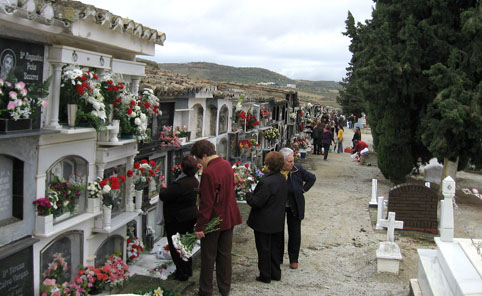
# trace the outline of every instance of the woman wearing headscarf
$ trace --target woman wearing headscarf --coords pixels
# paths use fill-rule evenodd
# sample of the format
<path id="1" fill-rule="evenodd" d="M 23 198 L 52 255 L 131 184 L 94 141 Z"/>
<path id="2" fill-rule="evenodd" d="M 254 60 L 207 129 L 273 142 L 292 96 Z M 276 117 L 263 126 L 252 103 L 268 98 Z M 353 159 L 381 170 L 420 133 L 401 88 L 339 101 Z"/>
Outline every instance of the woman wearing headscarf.
<path id="1" fill-rule="evenodd" d="M 163 209 L 165 224 L 165 230 L 172 259 L 176 266 L 175 279 L 182 281 L 186 281 L 192 274 L 192 260 L 190 257 L 187 262 L 182 259 L 172 243 L 172 235 L 177 233 L 184 234 L 193 232 L 196 221 L 197 213 L 196 201 L 197 197 L 199 183 L 195 176 L 198 169 L 198 163 L 193 156 L 189 155 L 183 158 L 181 163 L 182 173 L 178 176 L 174 182 L 167 187 L 163 181 L 161 184 L 161 189 L 159 195 L 159 199 L 164 202 Z"/>

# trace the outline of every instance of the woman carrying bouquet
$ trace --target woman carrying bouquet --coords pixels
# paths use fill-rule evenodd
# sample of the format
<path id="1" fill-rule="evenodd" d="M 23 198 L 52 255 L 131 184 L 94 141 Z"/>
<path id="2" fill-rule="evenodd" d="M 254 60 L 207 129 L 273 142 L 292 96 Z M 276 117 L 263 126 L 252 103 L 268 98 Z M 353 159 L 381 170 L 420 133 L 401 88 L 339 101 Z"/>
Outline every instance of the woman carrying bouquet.
<path id="1" fill-rule="evenodd" d="M 165 229 L 170 252 L 172 259 L 176 266 L 175 279 L 182 281 L 186 281 L 192 274 L 192 260 L 190 257 L 187 261 L 183 261 L 173 244 L 172 235 L 178 233 L 183 234 L 188 233 L 192 233 L 196 222 L 197 212 L 196 202 L 199 182 L 195 177 L 197 170 L 197 161 L 190 155 L 183 157 L 181 164 L 182 172 L 168 188 L 164 182 L 161 183 L 161 189 L 158 198 L 164 202 L 163 212 L 165 221 Z"/>
<path id="2" fill-rule="evenodd" d="M 285 209 L 287 199 L 288 185 L 285 178 L 280 172 L 284 165 L 284 158 L 282 154 L 278 152 L 271 152 L 267 154 L 265 161 L 265 166 L 267 173 L 263 176 L 253 192 L 249 192 L 246 197 L 247 202 L 251 207 L 251 211 L 247 223 L 254 230 L 256 247 L 258 254 L 258 267 L 260 274 L 255 280 L 270 284 L 272 280 L 281 280 L 281 271 L 280 267 L 283 250 Z"/>

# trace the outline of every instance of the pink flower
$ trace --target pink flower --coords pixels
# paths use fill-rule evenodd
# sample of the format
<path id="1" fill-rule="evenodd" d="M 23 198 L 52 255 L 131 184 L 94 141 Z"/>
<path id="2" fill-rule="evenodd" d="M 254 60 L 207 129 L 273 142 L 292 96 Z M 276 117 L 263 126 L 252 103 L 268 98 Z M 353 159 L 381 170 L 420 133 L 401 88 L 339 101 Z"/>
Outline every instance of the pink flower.
<path id="1" fill-rule="evenodd" d="M 15 84 L 15 89 L 20 90 L 25 89 L 25 83 L 21 81 L 16 83 Z"/>
<path id="2" fill-rule="evenodd" d="M 14 109 L 15 107 L 15 102 L 13 101 L 9 101 L 8 106 L 7 104 L 7 109 L 10 110 Z"/>
<path id="3" fill-rule="evenodd" d="M 45 107 L 45 109 L 48 105 L 48 101 L 43 101 L 43 107 Z"/>
<path id="4" fill-rule="evenodd" d="M 16 99 L 17 97 L 17 92 L 15 91 L 10 91 L 9 93 L 9 97 L 12 99 Z"/>
<path id="5" fill-rule="evenodd" d="M 20 90 L 20 94 L 25 97 L 27 94 L 27 89 L 24 88 Z"/>

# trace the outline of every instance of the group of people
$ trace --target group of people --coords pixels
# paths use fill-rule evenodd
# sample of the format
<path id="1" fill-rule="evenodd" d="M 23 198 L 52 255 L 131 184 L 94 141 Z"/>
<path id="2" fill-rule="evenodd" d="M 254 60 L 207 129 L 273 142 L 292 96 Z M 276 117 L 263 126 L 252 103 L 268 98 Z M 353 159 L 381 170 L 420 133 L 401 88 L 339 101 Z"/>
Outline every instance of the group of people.
<path id="1" fill-rule="evenodd" d="M 164 203 L 163 208 L 165 223 L 165 229 L 172 259 L 176 266 L 175 279 L 185 282 L 192 274 L 192 260 L 184 261 L 174 247 L 171 236 L 176 233 L 194 232 L 196 236 L 201 242 L 201 267 L 198 296 L 212 295 L 214 265 L 216 265 L 216 278 L 218 289 L 221 295 L 229 295 L 232 271 L 231 258 L 233 231 L 234 226 L 241 224 L 242 220 L 234 193 L 234 174 L 230 163 L 217 155 L 213 144 L 207 140 L 201 140 L 194 143 L 190 155 L 184 157 L 181 164 L 182 174 L 168 186 L 162 181 L 159 197 Z M 288 229 L 288 255 L 291 269 L 297 269 L 301 242 L 301 222 L 304 218 L 305 204 L 304 193 L 310 189 L 316 180 L 315 175 L 306 170 L 300 165 L 294 163 L 294 152 L 289 148 L 282 148 L 279 153 L 274 151 L 267 154 L 264 162 L 266 173 L 252 192 L 248 192 L 246 199 L 251 208 L 247 223 L 254 231 L 255 242 L 258 255 L 259 276 L 255 280 L 267 283 L 281 280 L 281 269 L 284 253 L 284 230 L 286 218 Z M 219 231 L 204 233 L 205 226 L 214 217 L 220 217 Z M 195 176 L 199 164 L 203 165 L 202 177 L 199 183 Z"/>
<path id="2" fill-rule="evenodd" d="M 335 150 L 337 146 L 337 153 L 343 153 L 343 139 L 344 129 L 341 123 L 330 123 L 316 122 L 311 135 L 313 139 L 314 149 L 314 154 L 321 155 L 323 150 L 324 159 L 326 162 L 331 144 L 335 144 Z M 335 138 L 335 133 L 336 135 L 336 141 Z"/>

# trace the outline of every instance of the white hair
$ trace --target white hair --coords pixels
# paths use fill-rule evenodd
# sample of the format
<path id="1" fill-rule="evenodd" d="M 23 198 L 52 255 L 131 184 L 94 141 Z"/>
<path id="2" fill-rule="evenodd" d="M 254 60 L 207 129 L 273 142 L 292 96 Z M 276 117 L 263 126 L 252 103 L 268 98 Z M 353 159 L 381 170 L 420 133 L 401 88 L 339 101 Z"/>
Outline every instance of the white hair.
<path id="1" fill-rule="evenodd" d="M 280 152 L 283 156 L 285 160 L 288 156 L 294 156 L 294 151 L 290 148 L 287 147 L 280 149 L 279 153 Z"/>

